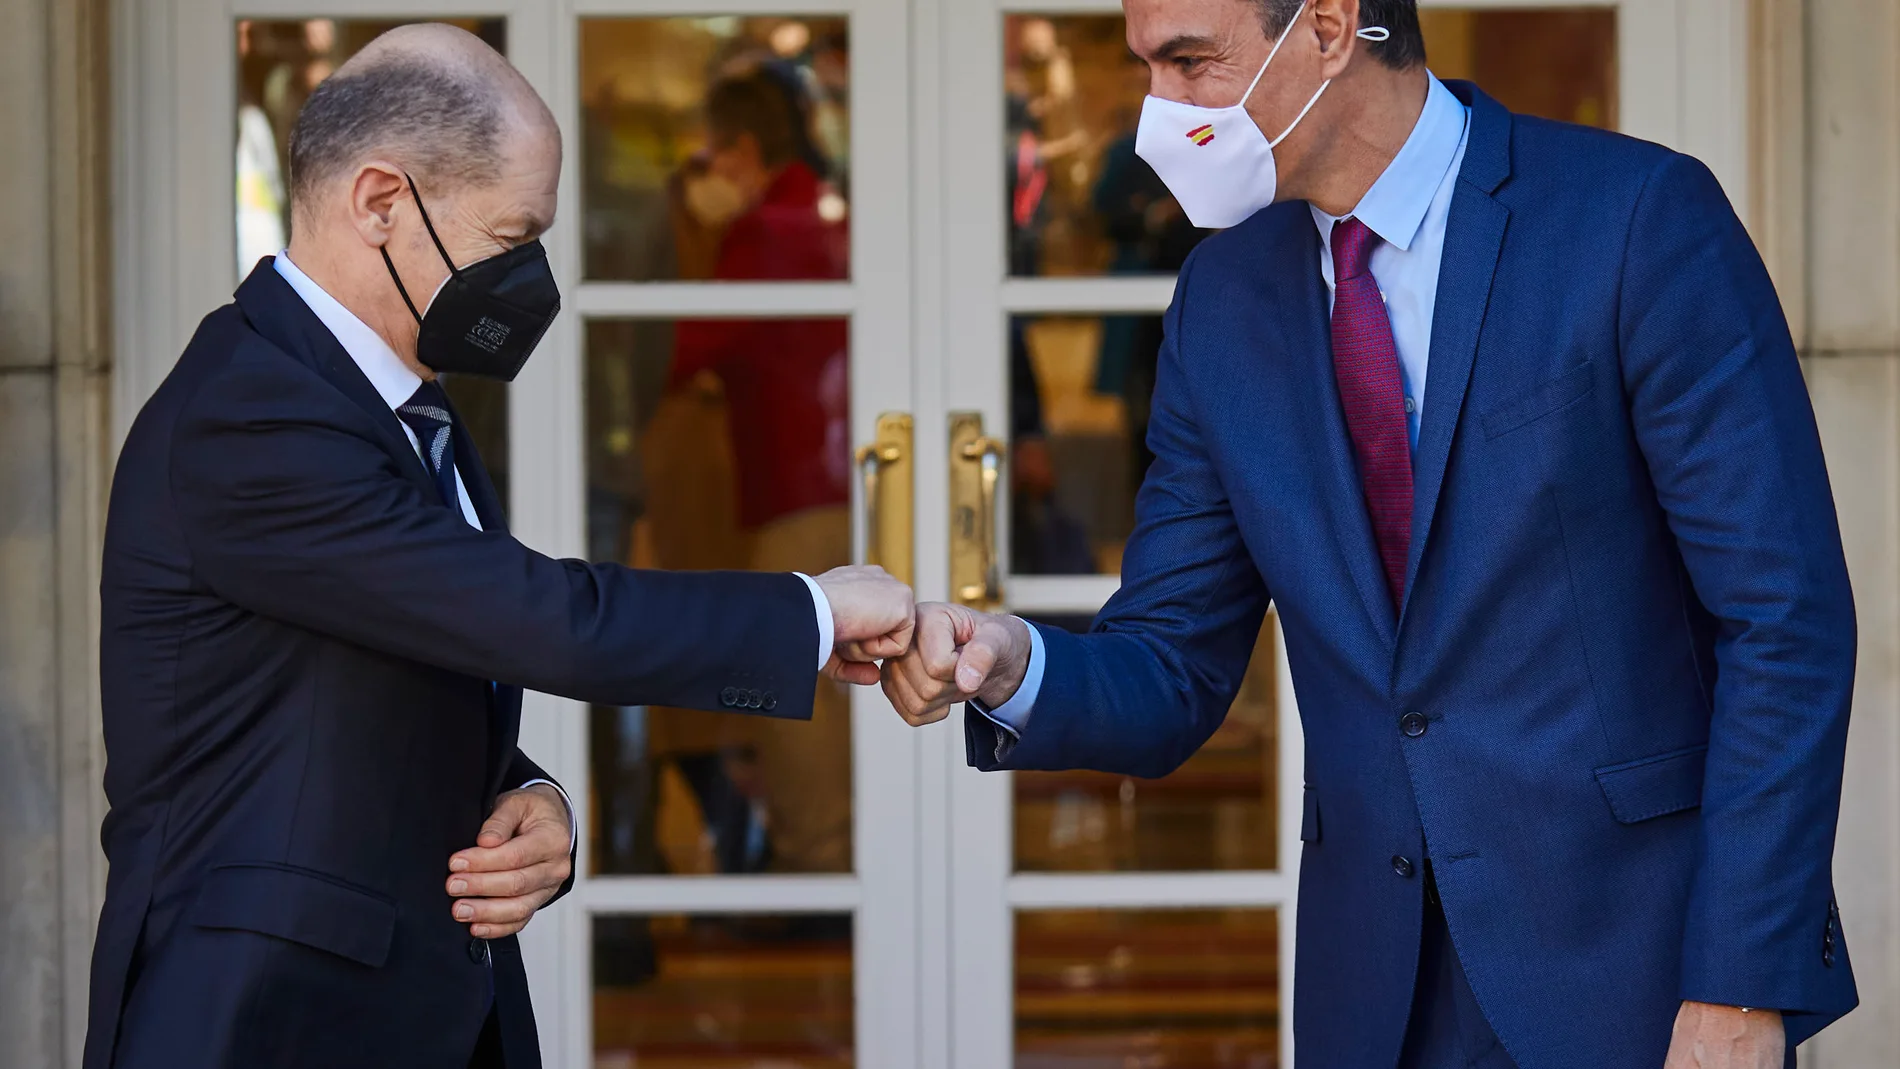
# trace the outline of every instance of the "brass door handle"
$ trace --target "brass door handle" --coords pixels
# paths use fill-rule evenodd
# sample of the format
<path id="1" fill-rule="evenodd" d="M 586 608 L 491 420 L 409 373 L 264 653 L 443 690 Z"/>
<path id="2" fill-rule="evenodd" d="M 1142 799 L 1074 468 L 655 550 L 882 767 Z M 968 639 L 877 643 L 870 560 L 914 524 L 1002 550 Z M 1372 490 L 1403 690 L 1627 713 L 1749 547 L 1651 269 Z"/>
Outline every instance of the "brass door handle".
<path id="1" fill-rule="evenodd" d="M 951 588 L 958 603 L 987 611 L 1000 607 L 1003 599 L 1000 555 L 998 551 L 999 496 L 1006 444 L 984 434 L 980 413 L 951 413 Z"/>
<path id="2" fill-rule="evenodd" d="M 879 415 L 874 443 L 858 448 L 856 458 L 863 482 L 866 538 L 866 563 L 878 565 L 905 584 L 913 584 L 913 522 L 914 480 L 912 463 L 914 431 L 912 418 L 907 413 L 886 413 Z"/>

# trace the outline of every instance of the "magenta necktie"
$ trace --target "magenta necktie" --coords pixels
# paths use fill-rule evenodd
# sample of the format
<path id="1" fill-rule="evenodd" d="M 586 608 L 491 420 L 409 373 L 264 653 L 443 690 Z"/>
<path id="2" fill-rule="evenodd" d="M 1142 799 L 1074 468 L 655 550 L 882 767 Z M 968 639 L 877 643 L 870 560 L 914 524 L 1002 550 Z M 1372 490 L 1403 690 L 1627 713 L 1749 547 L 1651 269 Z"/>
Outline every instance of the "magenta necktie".
<path id="1" fill-rule="evenodd" d="M 1335 273 L 1332 337 L 1335 372 L 1345 419 L 1353 444 L 1369 517 L 1396 613 L 1402 603 L 1411 531 L 1413 481 L 1408 424 L 1397 349 L 1381 291 L 1369 268 L 1372 253 L 1379 239 L 1363 222 L 1351 217 L 1334 225 L 1331 244 Z"/>

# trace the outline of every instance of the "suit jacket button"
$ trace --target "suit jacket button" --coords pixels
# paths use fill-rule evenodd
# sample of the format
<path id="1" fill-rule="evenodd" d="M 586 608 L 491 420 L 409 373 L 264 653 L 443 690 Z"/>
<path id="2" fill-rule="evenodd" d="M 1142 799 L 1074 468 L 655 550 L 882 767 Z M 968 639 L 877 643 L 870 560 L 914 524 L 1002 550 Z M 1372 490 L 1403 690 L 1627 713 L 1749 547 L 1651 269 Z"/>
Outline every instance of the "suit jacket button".
<path id="1" fill-rule="evenodd" d="M 1833 968 L 1835 957 L 1832 947 L 1824 948 L 1822 956 L 1824 967 Z"/>
<path id="2" fill-rule="evenodd" d="M 722 690 L 720 694 L 720 699 L 722 704 L 728 707 L 735 705 L 737 698 L 737 692 L 735 688 L 727 687 Z"/>
<path id="3" fill-rule="evenodd" d="M 472 938 L 467 946 L 467 952 L 471 961 L 477 963 L 485 963 L 488 959 L 488 946 L 485 940 L 478 938 Z"/>
<path id="4" fill-rule="evenodd" d="M 747 707 L 756 710 L 763 708 L 763 694 L 758 690 L 754 689 L 749 691 L 747 695 Z"/>
<path id="5" fill-rule="evenodd" d="M 778 704 L 778 700 L 776 696 L 773 692 L 767 691 L 764 695 L 763 709 L 767 711 L 774 710 Z"/>
<path id="6" fill-rule="evenodd" d="M 1409 878 L 1413 876 L 1415 871 L 1413 862 L 1402 856 L 1394 856 L 1391 860 L 1391 866 L 1394 873 L 1402 878 Z"/>
<path id="7" fill-rule="evenodd" d="M 1404 713 L 1400 720 L 1400 729 L 1405 736 L 1416 739 L 1426 733 L 1428 722 L 1424 715 L 1415 711 Z"/>

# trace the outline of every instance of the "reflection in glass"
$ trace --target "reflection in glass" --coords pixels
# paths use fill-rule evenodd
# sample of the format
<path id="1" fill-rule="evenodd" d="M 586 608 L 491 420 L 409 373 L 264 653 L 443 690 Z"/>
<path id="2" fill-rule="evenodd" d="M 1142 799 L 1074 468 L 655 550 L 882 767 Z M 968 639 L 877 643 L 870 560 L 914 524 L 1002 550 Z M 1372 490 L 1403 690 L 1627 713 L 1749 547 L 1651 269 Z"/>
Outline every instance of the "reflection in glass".
<path id="1" fill-rule="evenodd" d="M 645 568 L 822 572 L 850 561 L 847 320 L 592 321 L 586 330 L 586 375 L 589 555 Z M 596 872 L 622 874 L 846 873 L 852 868 L 849 706 L 843 687 L 821 679 L 812 723 L 660 707 L 594 708 L 590 724 Z"/>
<path id="2" fill-rule="evenodd" d="M 1011 571 L 1017 574 L 1119 574 L 1123 547 L 1134 526 L 1134 497 L 1152 459 L 1146 447 L 1147 417 L 1163 327 L 1160 316 L 1050 317 L 1017 316 L 1010 325 L 1012 454 Z"/>
<path id="3" fill-rule="evenodd" d="M 1129 52 L 1120 15 L 1011 15 L 1005 21 L 1006 140 L 1003 160 L 1008 192 L 1010 274 L 1015 276 L 1174 273 L 1206 232 L 1193 228 L 1153 171 L 1134 152 L 1136 125 L 1148 86 L 1147 68 Z"/>
<path id="4" fill-rule="evenodd" d="M 276 255 L 288 245 L 290 227 L 288 139 L 298 113 L 316 86 L 378 35 L 412 20 L 358 19 L 241 19 L 236 22 L 238 88 L 236 125 L 235 184 L 237 278 L 245 278 L 263 257 Z M 508 389 L 505 383 L 462 376 L 444 376 L 443 382 L 505 509 L 509 501 Z M 506 52 L 506 19 L 440 19 L 475 34 L 498 51 Z"/>
<path id="5" fill-rule="evenodd" d="M 1019 871 L 1176 871 L 1263 870 L 1277 868 L 1277 629 L 1271 615 L 1264 624 L 1239 694 L 1216 733 L 1179 769 L 1163 779 L 1149 780 L 1092 771 L 1020 772 L 1013 775 L 1015 868 Z M 1037 622 L 1082 631 L 1087 619 L 1042 619 Z"/>
<path id="6" fill-rule="evenodd" d="M 849 915 L 775 916 L 703 916 L 597 917 L 594 923 L 594 1067 L 604 1069 L 843 1069 L 853 1065 L 852 919 Z"/>
<path id="7" fill-rule="evenodd" d="M 1015 1068 L 1021 1069 L 1274 1069 L 1279 1063 L 1280 990 L 1277 912 L 1270 909 L 1117 911 L 1099 910 L 1019 912 L 1016 917 Z"/>
<path id="8" fill-rule="evenodd" d="M 1614 128 L 1617 120 L 1617 28 L 1615 7 L 1580 7 L 1527 10 L 1470 10 L 1435 8 L 1418 12 L 1431 68 L 1440 78 L 1472 80 L 1513 111 L 1603 128 Z"/>
<path id="9" fill-rule="evenodd" d="M 591 18 L 580 21 L 581 169 L 585 275 L 593 280 L 839 279 L 848 276 L 849 132 L 849 36 L 845 18 L 718 17 L 710 18 Z"/>

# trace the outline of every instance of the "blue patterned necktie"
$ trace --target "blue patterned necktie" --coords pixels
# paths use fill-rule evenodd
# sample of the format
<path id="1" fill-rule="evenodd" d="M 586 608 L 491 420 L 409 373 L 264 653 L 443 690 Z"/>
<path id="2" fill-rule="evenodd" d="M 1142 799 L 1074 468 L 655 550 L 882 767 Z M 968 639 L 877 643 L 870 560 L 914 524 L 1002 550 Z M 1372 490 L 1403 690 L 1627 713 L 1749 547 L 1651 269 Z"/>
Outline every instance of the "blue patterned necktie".
<path id="1" fill-rule="evenodd" d="M 415 434 L 426 465 L 430 471 L 443 503 L 460 516 L 464 515 L 457 489 L 451 415 L 447 396 L 439 382 L 429 381 L 422 383 L 409 400 L 396 410 L 396 414 Z"/>

